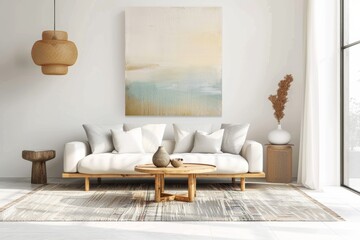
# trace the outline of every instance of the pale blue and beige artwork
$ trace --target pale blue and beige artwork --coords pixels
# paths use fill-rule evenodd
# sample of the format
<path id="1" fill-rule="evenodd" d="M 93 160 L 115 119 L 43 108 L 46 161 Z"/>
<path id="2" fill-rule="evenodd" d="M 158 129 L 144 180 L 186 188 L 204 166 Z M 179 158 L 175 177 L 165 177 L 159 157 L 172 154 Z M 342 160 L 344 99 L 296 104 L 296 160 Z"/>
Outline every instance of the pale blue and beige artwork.
<path id="1" fill-rule="evenodd" d="M 126 62 L 125 76 L 126 80 L 126 115 L 155 115 L 182 116 L 220 116 L 222 108 L 222 19 L 221 8 L 215 7 L 134 7 L 125 9 L 125 18 L 126 44 L 125 50 L 126 54 L 125 58 Z"/>

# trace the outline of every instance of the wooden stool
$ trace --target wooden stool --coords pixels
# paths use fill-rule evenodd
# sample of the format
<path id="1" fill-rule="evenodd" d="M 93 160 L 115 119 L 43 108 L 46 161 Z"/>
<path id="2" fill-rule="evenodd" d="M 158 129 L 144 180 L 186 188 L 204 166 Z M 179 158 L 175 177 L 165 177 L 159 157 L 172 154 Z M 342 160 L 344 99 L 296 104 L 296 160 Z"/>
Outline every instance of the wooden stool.
<path id="1" fill-rule="evenodd" d="M 34 151 L 28 150 L 23 150 L 22 153 L 22 158 L 24 159 L 32 162 L 32 166 L 31 183 L 34 184 L 47 184 L 46 163 L 46 161 L 50 160 L 54 158 L 55 158 L 56 154 L 55 150 Z"/>

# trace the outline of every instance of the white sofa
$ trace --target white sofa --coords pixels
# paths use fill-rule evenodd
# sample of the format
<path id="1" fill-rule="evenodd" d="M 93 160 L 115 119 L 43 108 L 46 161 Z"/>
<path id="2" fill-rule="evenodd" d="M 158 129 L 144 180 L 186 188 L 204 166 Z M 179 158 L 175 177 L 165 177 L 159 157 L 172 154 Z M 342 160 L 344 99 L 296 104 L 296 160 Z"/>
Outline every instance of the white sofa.
<path id="1" fill-rule="evenodd" d="M 152 159 L 153 153 L 99 153 L 91 154 L 91 150 L 88 142 L 74 141 L 65 144 L 64 157 L 64 167 L 63 178 L 85 178 L 85 190 L 89 191 L 89 178 L 98 178 L 137 177 L 151 177 L 133 170 L 136 165 L 143 164 L 152 163 Z M 250 140 L 246 140 L 241 150 L 240 154 L 222 153 L 173 153 L 175 142 L 173 139 L 173 132 L 169 131 L 172 127 L 168 125 L 164 138 L 168 138 L 162 141 L 162 144 L 170 155 L 171 158 L 183 158 L 185 163 L 199 163 L 215 165 L 217 170 L 214 172 L 206 174 L 198 174 L 198 178 L 204 177 L 223 178 L 232 178 L 234 183 L 236 178 L 240 178 L 240 187 L 243 192 L 245 189 L 245 178 L 261 178 L 265 177 L 263 170 L 263 148 L 260 143 Z"/>

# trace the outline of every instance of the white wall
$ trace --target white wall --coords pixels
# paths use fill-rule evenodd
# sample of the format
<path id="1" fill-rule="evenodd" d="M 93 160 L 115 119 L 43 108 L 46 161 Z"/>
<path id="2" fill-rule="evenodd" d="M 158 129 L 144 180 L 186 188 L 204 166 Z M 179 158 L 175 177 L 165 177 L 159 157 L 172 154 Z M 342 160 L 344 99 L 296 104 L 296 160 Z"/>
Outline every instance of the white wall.
<path id="1" fill-rule="evenodd" d="M 296 176 L 301 115 L 303 104 L 304 78 L 304 0 L 148 0 L 65 0 L 57 1 L 57 28 L 68 32 L 70 40 L 75 41 L 80 55 L 75 65 L 69 69 L 69 74 L 64 76 L 46 76 L 41 74 L 40 68 L 33 63 L 30 54 L 33 43 L 41 38 L 41 31 L 53 28 L 52 0 L 0 0 L 0 27 L 1 31 L 0 46 L 0 177 L 30 176 L 31 164 L 21 159 L 21 150 L 26 149 L 56 149 L 57 159 L 47 162 L 48 176 L 60 176 L 62 169 L 62 151 L 65 142 L 86 139 L 81 123 L 154 122 L 170 123 L 175 122 L 210 122 L 214 123 L 227 122 L 251 122 L 249 137 L 265 144 L 268 132 L 276 127 L 276 123 L 271 105 L 267 98 L 269 94 L 275 93 L 278 81 L 287 73 L 293 74 L 295 80 L 290 90 L 289 100 L 282 125 L 292 134 L 294 145 L 293 176 Z M 128 6 L 223 6 L 223 117 L 124 117 L 124 8 Z"/>

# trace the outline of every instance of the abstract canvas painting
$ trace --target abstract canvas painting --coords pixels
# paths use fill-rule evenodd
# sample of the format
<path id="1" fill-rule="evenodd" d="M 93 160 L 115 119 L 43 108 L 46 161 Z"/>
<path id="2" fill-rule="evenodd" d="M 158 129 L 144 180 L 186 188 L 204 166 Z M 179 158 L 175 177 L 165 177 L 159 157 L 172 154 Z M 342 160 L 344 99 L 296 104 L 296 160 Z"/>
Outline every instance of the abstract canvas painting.
<path id="1" fill-rule="evenodd" d="M 220 7 L 133 7 L 125 9 L 125 32 L 126 36 L 125 59 L 126 63 L 125 70 L 126 99 L 125 103 L 126 115 L 181 116 L 220 116 L 222 108 L 222 12 Z"/>

